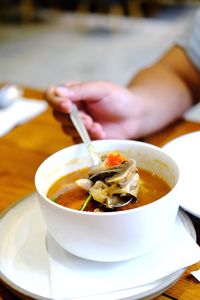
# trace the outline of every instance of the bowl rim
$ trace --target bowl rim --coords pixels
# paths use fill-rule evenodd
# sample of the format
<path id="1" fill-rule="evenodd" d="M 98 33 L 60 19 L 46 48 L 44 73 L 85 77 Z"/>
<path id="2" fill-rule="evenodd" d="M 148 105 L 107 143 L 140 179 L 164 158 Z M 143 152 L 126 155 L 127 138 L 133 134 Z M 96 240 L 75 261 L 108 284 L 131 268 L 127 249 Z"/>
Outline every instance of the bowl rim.
<path id="1" fill-rule="evenodd" d="M 116 144 L 114 143 L 125 144 L 130 145 L 135 144 L 143 146 L 144 145 L 152 149 L 154 149 L 158 151 L 163 153 L 169 160 L 171 160 L 175 167 L 178 175 L 178 178 L 173 188 L 166 194 L 162 197 L 150 203 L 134 208 L 120 211 L 102 212 L 93 212 L 77 210 L 67 207 L 61 205 L 51 200 L 43 193 L 37 188 L 37 180 L 38 174 L 43 166 L 45 164 L 50 160 L 55 157 L 66 151 L 70 148 L 71 149 L 81 147 L 87 147 L 82 143 L 71 145 L 56 152 L 49 156 L 41 163 L 36 171 L 35 176 L 35 183 L 36 191 L 39 196 L 46 201 L 52 206 L 58 209 L 69 212 L 79 215 L 83 215 L 85 216 L 87 215 L 95 217 L 96 216 L 108 216 L 132 214 L 134 212 L 142 210 L 146 207 L 149 206 L 147 207 L 155 206 L 157 202 L 162 202 L 167 201 L 166 199 L 168 198 L 170 194 L 175 193 L 179 186 L 180 178 L 180 170 L 178 165 L 174 159 L 169 155 L 161 148 L 155 145 L 150 144 L 146 142 L 134 140 L 111 139 L 106 139 L 108 140 L 98 140 L 92 141 L 92 143 L 97 144 L 101 144 L 102 142 L 111 143 Z"/>

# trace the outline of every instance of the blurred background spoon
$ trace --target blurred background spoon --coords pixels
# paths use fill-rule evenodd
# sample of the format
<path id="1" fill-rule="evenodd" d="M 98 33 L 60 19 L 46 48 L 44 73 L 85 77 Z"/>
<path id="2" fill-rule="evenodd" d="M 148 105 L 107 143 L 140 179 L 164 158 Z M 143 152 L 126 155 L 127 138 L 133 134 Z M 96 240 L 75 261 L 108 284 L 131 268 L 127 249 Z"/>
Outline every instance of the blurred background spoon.
<path id="1" fill-rule="evenodd" d="M 5 108 L 10 105 L 14 103 L 14 101 L 15 101 L 22 96 L 23 92 L 23 90 L 19 87 L 15 85 L 6 85 L 0 89 L 0 109 L 3 108 Z"/>
<path id="2" fill-rule="evenodd" d="M 72 109 L 70 115 L 71 120 L 79 134 L 82 140 L 86 146 L 92 160 L 94 165 L 98 165 L 101 163 L 101 159 L 100 158 L 96 152 L 92 144 L 91 140 L 83 122 L 81 118 L 76 105 L 74 104 L 72 104 Z"/>

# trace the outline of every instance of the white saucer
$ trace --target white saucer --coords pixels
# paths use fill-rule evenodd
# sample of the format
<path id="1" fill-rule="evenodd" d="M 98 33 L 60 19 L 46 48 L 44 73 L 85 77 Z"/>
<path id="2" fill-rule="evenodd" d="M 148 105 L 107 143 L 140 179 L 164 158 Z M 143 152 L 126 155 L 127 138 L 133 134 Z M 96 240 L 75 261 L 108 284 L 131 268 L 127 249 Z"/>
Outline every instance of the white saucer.
<path id="1" fill-rule="evenodd" d="M 49 253 L 46 246 L 46 230 L 35 195 L 33 194 L 19 202 L 2 215 L 0 226 L 0 265 L 1 277 L 3 281 L 16 291 L 28 296 L 38 299 L 53 299 L 106 300 L 117 300 L 152 299 L 163 292 L 176 282 L 186 269 L 182 268 L 167 276 L 161 278 L 152 282 L 131 288 L 120 290 L 115 290 L 111 292 L 105 292 L 103 286 L 101 293 L 97 293 L 92 295 L 75 297 L 61 297 L 52 293 L 52 278 L 50 273 L 49 258 Z M 191 240 L 196 240 L 196 234 L 193 226 L 186 214 L 180 211 L 178 218 L 183 229 L 187 231 L 187 234 Z M 83 271 L 83 266 L 87 266 L 87 261 L 75 257 L 70 254 L 66 254 L 70 267 L 74 267 L 74 265 L 79 259 L 80 263 L 80 272 Z M 88 276 L 87 270 L 85 270 L 85 278 Z M 79 283 L 77 280 L 77 286 L 73 288 L 78 289 Z M 76 270 L 78 275 L 79 270 L 74 268 L 73 271 Z M 66 277 L 66 286 L 69 280 Z M 91 265 L 88 265 L 89 270 Z"/>
<path id="2" fill-rule="evenodd" d="M 182 193 L 180 201 L 180 206 L 189 212 L 197 217 L 200 217 L 200 196 L 199 183 L 200 174 L 199 176 L 200 164 L 200 131 L 195 131 L 195 132 L 187 134 L 173 140 L 164 146 L 163 148 L 178 164 L 180 169 L 182 189 Z"/>

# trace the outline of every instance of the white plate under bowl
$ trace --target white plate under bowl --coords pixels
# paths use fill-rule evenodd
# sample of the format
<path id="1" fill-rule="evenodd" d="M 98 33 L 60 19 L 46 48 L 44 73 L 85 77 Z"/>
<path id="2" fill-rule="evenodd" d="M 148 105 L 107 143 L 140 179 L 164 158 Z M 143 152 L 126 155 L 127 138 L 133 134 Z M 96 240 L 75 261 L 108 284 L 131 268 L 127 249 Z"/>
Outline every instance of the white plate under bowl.
<path id="1" fill-rule="evenodd" d="M 152 299 L 162 293 L 178 280 L 185 270 L 184 268 L 175 271 L 171 274 L 148 283 L 126 289 L 116 290 L 109 292 L 104 291 L 104 287 L 101 285 L 101 293 L 86 295 L 75 297 L 61 297 L 52 293 L 52 280 L 49 262 L 51 258 L 46 246 L 46 230 L 35 195 L 33 194 L 19 202 L 2 215 L 0 226 L 0 264 L 1 278 L 5 283 L 18 292 L 36 299 L 54 299 L 105 300 L 117 300 Z M 90 261 L 87 269 L 87 260 L 83 260 L 69 254 L 64 254 L 67 258 L 70 267 L 76 264 L 76 274 L 70 273 L 76 277 L 83 271 L 83 279 L 87 278 L 88 274 L 88 269 L 92 266 Z M 182 228 L 188 232 L 190 237 L 196 241 L 196 234 L 193 226 L 186 214 L 180 211 L 178 218 Z M 102 271 L 101 268 L 94 271 L 99 275 Z M 77 290 L 79 283 L 73 288 Z M 162 269 L 162 264 L 158 266 Z M 68 281 L 66 277 L 66 286 Z M 69 272 L 75 271 L 70 269 Z"/>
<path id="2" fill-rule="evenodd" d="M 173 140 L 168 143 L 163 147 L 164 151 L 172 157 L 177 163 L 180 169 L 180 182 L 182 185 L 182 191 L 180 201 L 180 206 L 190 213 L 197 217 L 200 217 L 200 188 L 199 190 L 200 184 L 200 146 L 200 131 L 197 131 L 181 136 Z"/>

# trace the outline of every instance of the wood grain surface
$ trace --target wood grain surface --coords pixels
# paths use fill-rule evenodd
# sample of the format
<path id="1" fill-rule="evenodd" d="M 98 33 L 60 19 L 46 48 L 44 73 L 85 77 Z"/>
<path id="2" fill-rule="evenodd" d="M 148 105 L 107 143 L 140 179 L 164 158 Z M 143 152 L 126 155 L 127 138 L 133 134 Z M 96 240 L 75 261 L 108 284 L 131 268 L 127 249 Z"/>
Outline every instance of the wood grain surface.
<path id="1" fill-rule="evenodd" d="M 6 210 L 11 205 L 20 199 L 35 191 L 34 180 L 35 173 L 38 167 L 43 160 L 53 153 L 67 146 L 71 145 L 81 140 L 69 120 L 69 125 L 71 129 L 71 133 L 69 137 L 61 131 L 60 125 L 53 118 L 51 109 L 49 108 L 45 112 L 28 122 L 13 129 L 11 132 L 0 139 L 0 155 L 1 159 L 0 170 L 0 212 Z M 188 300 L 196 300 L 200 299 L 200 285 L 197 281 L 190 273 L 193 270 L 200 268 L 200 262 L 188 268 L 181 278 L 170 288 L 155 299 L 160 300 L 167 300 L 171 299 Z M 200 123 L 187 122 L 180 120 L 159 132 L 144 140 L 158 146 L 162 146 L 169 141 L 186 133 L 192 132 L 200 129 Z M 2 281 L 0 283 L 0 300 L 29 299 L 29 298 L 12 290 Z M 24 98 L 34 98 L 39 100 L 43 98 L 43 92 L 28 88 L 25 88 Z M 190 215 L 197 232 L 198 240 L 200 246 L 200 219 Z"/>

